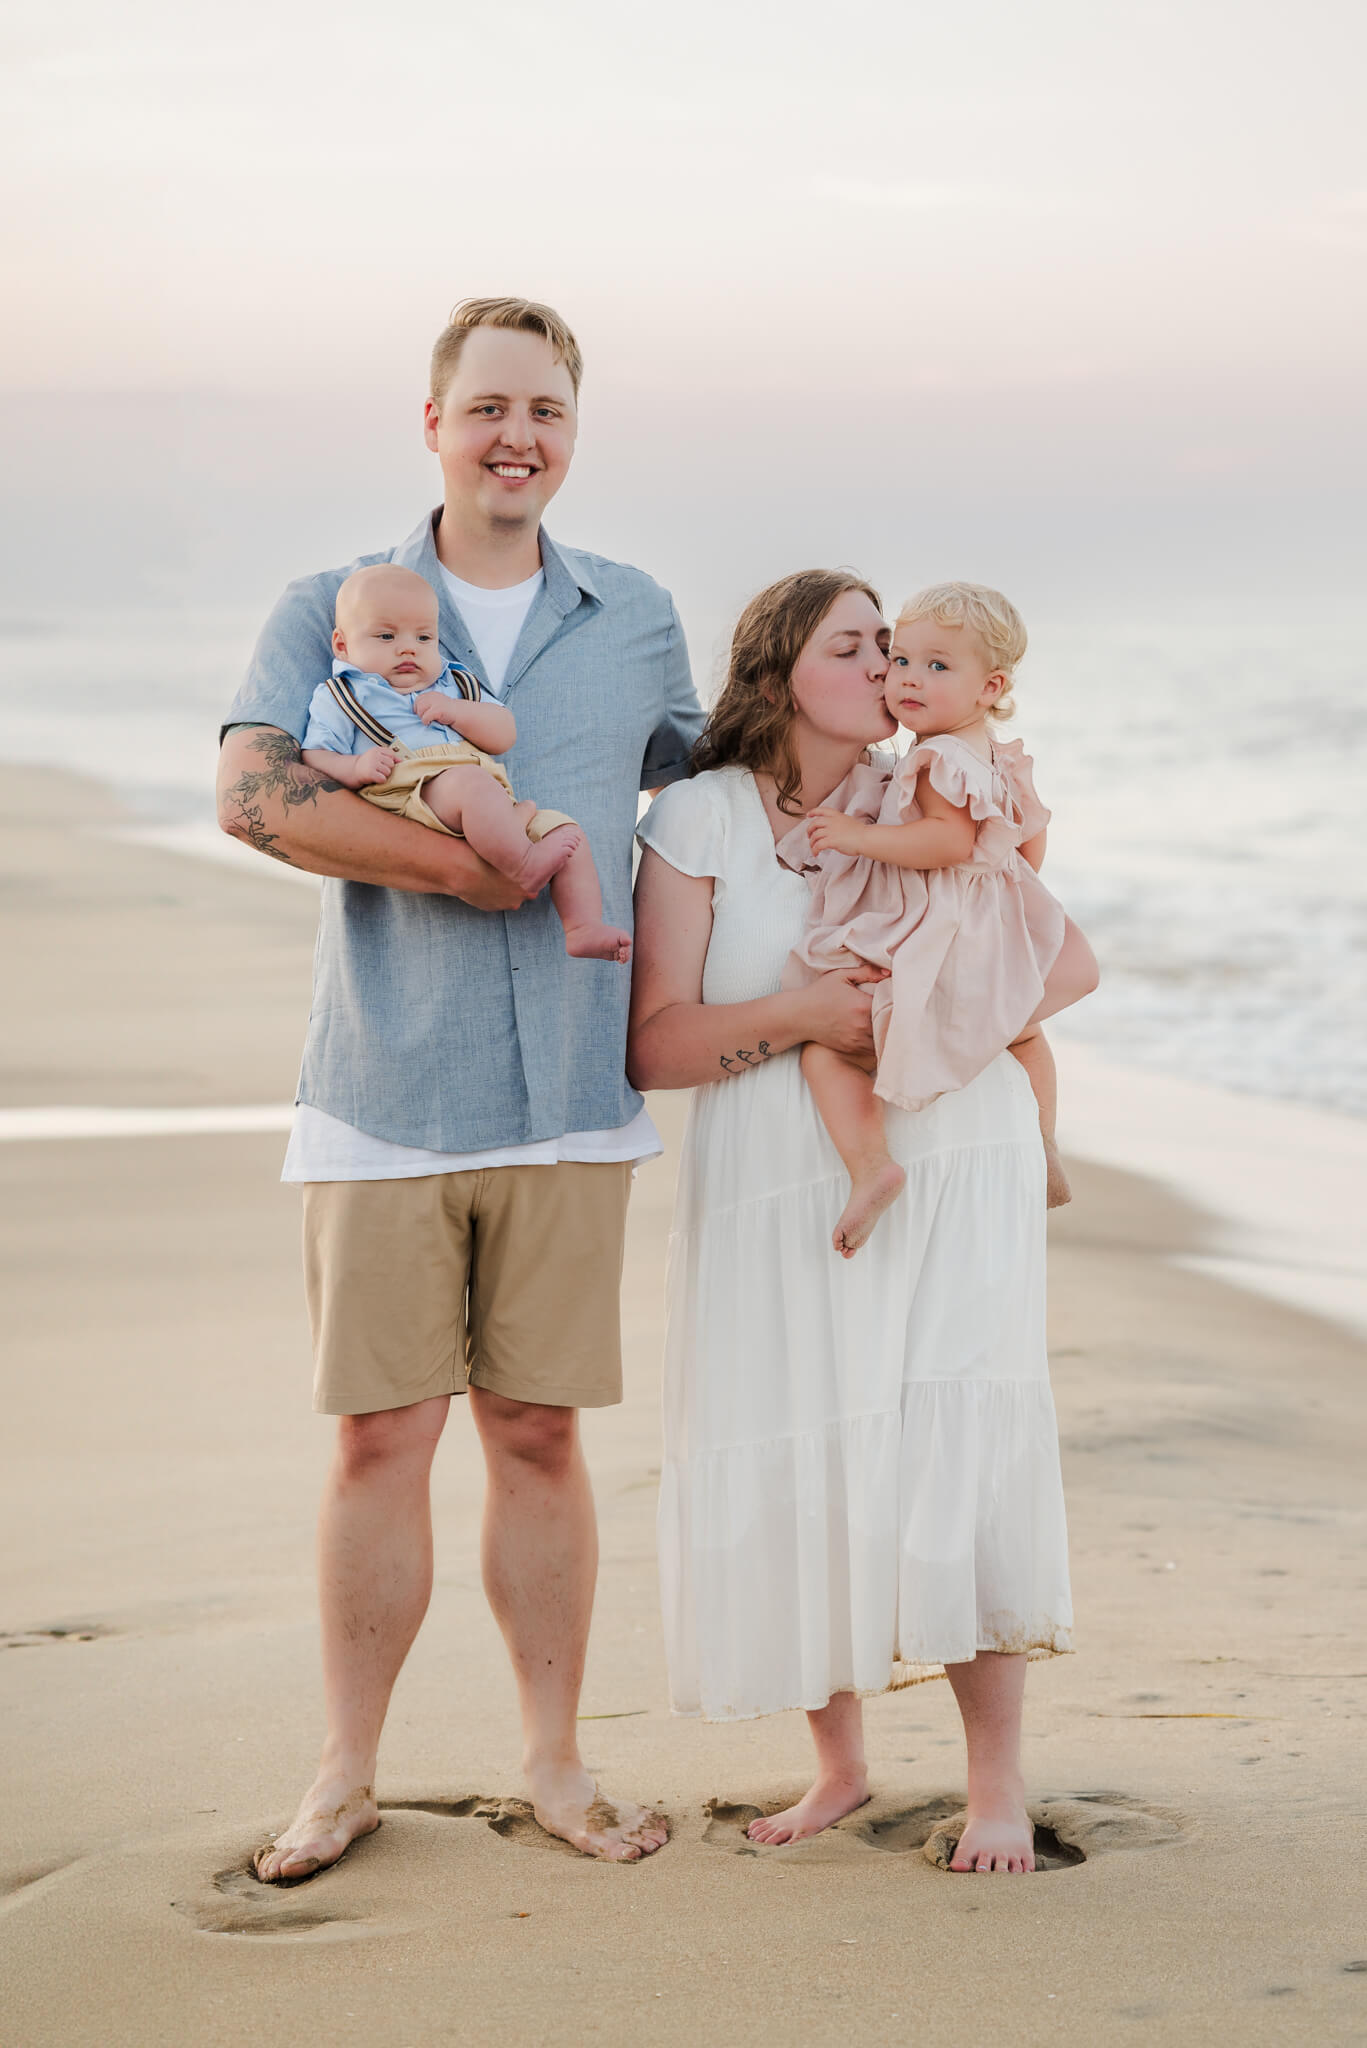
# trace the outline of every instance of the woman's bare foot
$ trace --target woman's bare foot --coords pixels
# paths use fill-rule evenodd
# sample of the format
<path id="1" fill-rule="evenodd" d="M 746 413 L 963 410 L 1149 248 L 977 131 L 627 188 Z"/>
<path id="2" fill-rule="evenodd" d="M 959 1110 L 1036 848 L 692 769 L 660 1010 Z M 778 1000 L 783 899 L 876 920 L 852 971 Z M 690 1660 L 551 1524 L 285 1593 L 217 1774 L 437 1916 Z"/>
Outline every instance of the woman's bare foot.
<path id="1" fill-rule="evenodd" d="M 954 1872 L 1024 1874 L 1034 1871 L 1033 1829 L 1022 1795 L 1002 1794 L 977 1809 L 970 1803 L 966 1825 L 949 1867 Z"/>
<path id="2" fill-rule="evenodd" d="M 631 959 L 632 938 L 624 931 L 599 923 L 565 928 L 565 950 L 570 957 L 603 959 L 625 964 Z"/>
<path id="3" fill-rule="evenodd" d="M 1069 1204 L 1072 1199 L 1070 1183 L 1054 1140 L 1047 1137 L 1043 1140 L 1046 1163 L 1046 1207 L 1051 1210 Z"/>
<path id="4" fill-rule="evenodd" d="M 618 1804 L 606 1798 L 583 1766 L 530 1772 L 534 1816 L 541 1827 L 586 1855 L 607 1861 L 636 1861 L 660 1849 L 669 1839 L 669 1825 L 662 1815 L 629 1802 Z"/>
<path id="5" fill-rule="evenodd" d="M 867 1241 L 881 1215 L 900 1195 L 905 1185 L 906 1172 L 889 1157 L 874 1169 L 853 1179 L 849 1198 L 833 1234 L 833 1247 L 847 1260 Z"/>
<path id="6" fill-rule="evenodd" d="M 558 826 L 538 842 L 531 842 L 514 878 L 521 886 L 538 892 L 562 869 L 585 842 L 582 830 L 574 825 Z"/>
<path id="7" fill-rule="evenodd" d="M 342 1778 L 320 1778 L 306 1795 L 290 1827 L 254 1853 L 253 1868 L 262 1883 L 304 1879 L 337 1862 L 355 1839 L 376 1829 L 381 1821 L 370 1784 L 348 1787 Z"/>
<path id="8" fill-rule="evenodd" d="M 774 1815 L 761 1817 L 749 1824 L 747 1838 L 757 1843 L 779 1845 L 800 1840 L 820 1832 L 868 1802 L 867 1776 L 860 1772 L 819 1778 L 805 1796 L 792 1807 Z"/>

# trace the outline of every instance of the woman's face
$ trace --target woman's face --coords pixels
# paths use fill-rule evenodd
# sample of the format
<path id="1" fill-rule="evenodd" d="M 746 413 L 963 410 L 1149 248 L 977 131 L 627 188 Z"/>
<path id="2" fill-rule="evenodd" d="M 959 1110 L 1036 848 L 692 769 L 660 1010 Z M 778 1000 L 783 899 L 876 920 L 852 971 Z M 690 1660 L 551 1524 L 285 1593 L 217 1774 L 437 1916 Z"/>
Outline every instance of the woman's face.
<path id="1" fill-rule="evenodd" d="M 800 746 L 803 731 L 828 743 L 843 743 L 857 749 L 889 738 L 898 728 L 883 698 L 888 666 L 889 629 L 866 594 L 855 589 L 843 593 L 831 606 L 800 654 L 792 673 L 791 686 L 796 708 L 793 739 Z"/>

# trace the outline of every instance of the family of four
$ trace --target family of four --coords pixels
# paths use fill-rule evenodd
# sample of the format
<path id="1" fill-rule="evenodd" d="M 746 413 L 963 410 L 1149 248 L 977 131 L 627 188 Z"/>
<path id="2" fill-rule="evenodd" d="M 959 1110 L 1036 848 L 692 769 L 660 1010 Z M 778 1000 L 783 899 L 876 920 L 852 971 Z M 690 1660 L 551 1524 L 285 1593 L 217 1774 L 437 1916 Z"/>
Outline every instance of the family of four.
<path id="1" fill-rule="evenodd" d="M 1038 1022 L 1093 985 L 1088 947 L 1037 877 L 1046 825 L 1020 745 L 993 739 L 1025 641 L 1019 616 L 999 593 L 965 583 L 920 592 L 889 633 L 876 592 L 852 573 L 802 571 L 761 592 L 739 620 L 723 692 L 704 720 L 671 598 L 641 571 L 552 542 L 540 522 L 574 455 L 581 359 L 571 332 L 549 307 L 506 298 L 460 304 L 435 345 L 424 433 L 442 468 L 443 503 L 393 550 L 292 584 L 270 618 L 223 732 L 219 797 L 223 828 L 269 856 L 325 877 L 310 1021 L 284 1178 L 301 1184 L 317 1410 L 340 1418 L 319 1528 L 325 1738 L 317 1774 L 291 1823 L 255 1860 L 263 1882 L 306 1878 L 377 1825 L 376 1758 L 387 1705 L 432 1589 L 429 1470 L 453 1394 L 466 1394 L 487 1462 L 483 1580 L 518 1682 L 530 1796 L 540 1825 L 592 1857 L 635 1861 L 667 1842 L 666 1820 L 592 1781 L 577 1751 L 576 1719 L 597 1569 L 596 1523 L 576 1413 L 621 1399 L 619 1283 L 633 1169 L 662 1148 L 638 1089 L 693 1089 L 670 1264 L 660 1556 L 672 1707 L 718 1721 L 804 1708 L 817 1750 L 815 1782 L 795 1807 L 753 1823 L 755 1840 L 781 1843 L 815 1833 L 866 1801 L 861 1698 L 946 1671 L 966 1727 L 969 1801 L 955 1868 L 1018 1872 L 1034 1864 L 1018 1751 L 1026 1658 L 1067 1649 L 1070 1619 L 1064 1514 L 1044 1340 L 1044 1215 L 1068 1191 L 1052 1145 L 1052 1065 Z"/>

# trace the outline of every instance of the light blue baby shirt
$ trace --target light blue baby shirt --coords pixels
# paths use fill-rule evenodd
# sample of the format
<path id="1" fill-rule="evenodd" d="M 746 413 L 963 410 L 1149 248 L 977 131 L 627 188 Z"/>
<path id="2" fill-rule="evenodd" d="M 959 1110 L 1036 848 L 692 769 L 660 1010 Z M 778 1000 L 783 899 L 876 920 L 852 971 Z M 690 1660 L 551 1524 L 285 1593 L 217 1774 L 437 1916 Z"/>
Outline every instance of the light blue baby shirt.
<path id="1" fill-rule="evenodd" d="M 333 660 L 332 675 L 347 680 L 361 706 L 386 726 L 399 746 L 411 751 L 448 743 L 459 744 L 461 736 L 448 726 L 426 724 L 414 709 L 415 697 L 432 688 L 461 702 L 465 695 L 452 677 L 450 666 L 436 682 L 412 693 L 400 692 L 378 675 L 364 671 L 340 659 Z M 344 754 L 364 753 L 374 742 L 348 717 L 325 683 L 318 685 L 310 702 L 303 743 L 304 749 L 322 749 Z M 490 696 L 481 684 L 481 696 Z"/>

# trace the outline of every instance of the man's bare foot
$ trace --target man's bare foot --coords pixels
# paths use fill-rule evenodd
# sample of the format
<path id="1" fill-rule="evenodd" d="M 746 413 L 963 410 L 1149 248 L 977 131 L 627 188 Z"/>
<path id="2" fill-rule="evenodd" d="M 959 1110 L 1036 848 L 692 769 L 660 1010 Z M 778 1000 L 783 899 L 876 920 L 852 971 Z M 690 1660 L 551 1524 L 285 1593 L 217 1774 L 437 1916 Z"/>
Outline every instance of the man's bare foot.
<path id="1" fill-rule="evenodd" d="M 905 1185 L 906 1172 L 889 1157 L 883 1164 L 853 1180 L 849 1198 L 833 1234 L 833 1247 L 848 1260 L 866 1242 L 881 1215 L 900 1195 Z"/>
<path id="2" fill-rule="evenodd" d="M 746 1835 L 753 1842 L 776 1845 L 797 1841 L 818 1833 L 867 1803 L 869 1796 L 865 1773 L 842 1775 L 819 1779 L 802 1799 L 792 1807 L 774 1815 L 762 1817 L 750 1823 Z"/>
<path id="3" fill-rule="evenodd" d="M 256 1875 L 264 1883 L 304 1879 L 337 1862 L 354 1840 L 378 1828 L 380 1820 L 370 1783 L 348 1789 L 343 1780 L 323 1777 L 308 1791 L 291 1826 L 256 1852 L 252 1862 Z"/>
<path id="4" fill-rule="evenodd" d="M 541 1827 L 586 1855 L 602 1860 L 634 1862 L 655 1852 L 669 1840 L 669 1825 L 662 1815 L 629 1802 L 616 1803 L 603 1795 L 588 1772 L 578 1765 L 564 1769 L 530 1773 L 534 1816 Z"/>
<path id="5" fill-rule="evenodd" d="M 566 952 L 570 957 L 603 959 L 625 964 L 631 959 L 632 940 L 626 932 L 600 923 L 569 927 L 565 931 Z"/>
<path id="6" fill-rule="evenodd" d="M 966 1827 L 950 1863 L 953 1872 L 1023 1874 L 1034 1871 L 1033 1829 L 1022 1798 L 1005 1797 L 976 1812 L 970 1804 Z"/>
<path id="7" fill-rule="evenodd" d="M 1046 1166 L 1046 1207 L 1051 1210 L 1069 1204 L 1072 1199 L 1070 1183 L 1054 1140 L 1046 1137 L 1044 1143 Z"/>
<path id="8" fill-rule="evenodd" d="M 562 869 L 585 842 L 582 830 L 574 825 L 558 826 L 538 842 L 531 842 L 514 878 L 525 888 L 538 891 Z"/>

